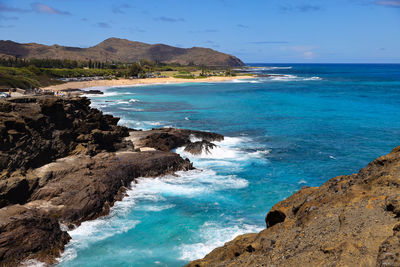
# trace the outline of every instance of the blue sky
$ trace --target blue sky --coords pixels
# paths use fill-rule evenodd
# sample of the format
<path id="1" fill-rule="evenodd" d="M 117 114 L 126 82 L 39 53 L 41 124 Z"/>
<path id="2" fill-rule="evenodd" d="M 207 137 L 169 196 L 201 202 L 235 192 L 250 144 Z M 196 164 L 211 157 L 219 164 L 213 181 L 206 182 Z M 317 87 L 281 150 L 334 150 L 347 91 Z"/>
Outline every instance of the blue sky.
<path id="1" fill-rule="evenodd" d="M 321 0 L 317 1 L 305 0 L 165 0 L 137 1 L 133 0 L 0 0 L 0 38 L 20 42 L 33 42 L 74 46 L 89 47 L 111 36 L 149 43 L 162 43 L 182 47 L 190 47 L 197 46 L 208 47 L 237 56 L 245 62 L 288 62 L 333 63 L 337 62 L 382 63 L 400 63 L 400 0 Z"/>

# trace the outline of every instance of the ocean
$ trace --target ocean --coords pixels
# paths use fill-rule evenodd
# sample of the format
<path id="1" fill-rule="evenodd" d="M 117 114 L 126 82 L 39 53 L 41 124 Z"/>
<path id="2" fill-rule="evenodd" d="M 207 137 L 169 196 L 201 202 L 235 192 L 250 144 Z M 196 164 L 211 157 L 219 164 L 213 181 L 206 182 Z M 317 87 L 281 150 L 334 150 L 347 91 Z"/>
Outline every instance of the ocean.
<path id="1" fill-rule="evenodd" d="M 335 176 L 354 173 L 379 156 L 386 154 L 400 144 L 400 65 L 380 64 L 249 64 L 260 68 L 248 71 L 272 76 L 218 83 L 194 83 L 108 88 L 103 95 L 91 96 L 93 106 L 107 113 L 121 118 L 120 124 L 134 128 L 147 129 L 167 126 L 217 132 L 227 137 L 210 153 L 194 156 L 185 153 L 181 147 L 176 152 L 190 159 L 197 169 L 164 177 L 139 179 L 128 192 L 129 196 L 116 203 L 109 215 L 92 221 L 85 222 L 79 227 L 69 232 L 72 238 L 60 260 L 60 266 L 181 266 L 192 260 L 203 257 L 213 249 L 241 234 L 255 232 L 265 229 L 265 216 L 273 205 L 289 196 L 304 186 L 318 186 Z"/>

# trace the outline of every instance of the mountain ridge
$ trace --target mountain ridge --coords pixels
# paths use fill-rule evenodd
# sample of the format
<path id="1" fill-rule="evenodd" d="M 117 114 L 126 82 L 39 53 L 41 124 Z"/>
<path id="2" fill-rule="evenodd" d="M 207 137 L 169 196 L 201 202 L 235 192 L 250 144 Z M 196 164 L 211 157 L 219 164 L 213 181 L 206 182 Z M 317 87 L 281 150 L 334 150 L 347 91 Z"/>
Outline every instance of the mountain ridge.
<path id="1" fill-rule="evenodd" d="M 35 43 L 19 43 L 9 40 L 0 40 L 0 55 L 31 59 L 63 59 L 80 60 L 111 61 L 127 63 L 143 60 L 150 60 L 169 64 L 194 65 L 202 65 L 218 67 L 233 67 L 242 66 L 245 64 L 237 57 L 208 48 L 197 47 L 187 48 L 181 48 L 163 44 L 150 44 L 113 37 L 111 37 L 93 46 L 86 48 L 68 46 L 64 46 L 56 44 L 52 45 L 46 45 Z"/>

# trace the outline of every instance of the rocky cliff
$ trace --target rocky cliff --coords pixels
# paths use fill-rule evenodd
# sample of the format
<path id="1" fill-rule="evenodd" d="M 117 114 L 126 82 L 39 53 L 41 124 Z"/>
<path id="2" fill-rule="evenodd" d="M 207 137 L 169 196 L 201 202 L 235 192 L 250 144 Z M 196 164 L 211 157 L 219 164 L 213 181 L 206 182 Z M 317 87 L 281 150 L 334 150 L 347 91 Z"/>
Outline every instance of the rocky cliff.
<path id="1" fill-rule="evenodd" d="M 110 38 L 98 44 L 89 48 L 69 47 L 57 45 L 50 46 L 33 43 L 22 44 L 11 41 L 0 41 L 0 54 L 17 57 L 42 59 L 40 58 L 82 60 L 111 61 L 129 63 L 141 60 L 143 59 L 166 63 L 178 63 L 184 65 L 190 64 L 211 66 L 224 67 L 231 67 L 244 66 L 244 63 L 236 57 L 207 48 L 196 47 L 188 48 L 181 48 L 160 44 L 149 44 L 116 38 Z"/>
<path id="2" fill-rule="evenodd" d="M 178 146 L 192 144 L 190 139 L 194 136 L 208 142 L 223 139 L 220 135 L 187 130 L 163 129 L 144 132 L 131 130 L 117 125 L 119 119 L 102 113 L 89 107 L 90 101 L 85 98 L 61 98 L 50 96 L 15 98 L 0 101 L 0 266 L 15 266 L 24 261 L 34 259 L 53 264 L 70 238 L 66 230 L 75 227 L 83 221 L 93 219 L 108 213 L 114 202 L 122 198 L 127 187 L 138 177 L 153 177 L 170 173 L 180 170 L 188 170 L 193 168 L 191 163 L 170 150 Z"/>
<path id="3" fill-rule="evenodd" d="M 390 154 L 381 157 L 372 162 L 357 174 L 336 177 L 317 188 L 305 187 L 285 200 L 273 206 L 266 217 L 266 229 L 260 232 L 242 235 L 214 250 L 203 259 L 191 262 L 188 266 L 194 267 L 213 266 L 400 266 L 400 147 L 396 147 Z"/>

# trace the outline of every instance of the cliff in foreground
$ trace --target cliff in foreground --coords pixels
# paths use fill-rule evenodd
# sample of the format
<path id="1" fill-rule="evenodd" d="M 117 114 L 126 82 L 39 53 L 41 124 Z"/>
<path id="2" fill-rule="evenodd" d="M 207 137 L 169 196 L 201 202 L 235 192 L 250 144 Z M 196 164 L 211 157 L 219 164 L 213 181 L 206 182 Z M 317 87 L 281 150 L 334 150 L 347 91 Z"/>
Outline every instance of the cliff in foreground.
<path id="1" fill-rule="evenodd" d="M 127 187 L 138 177 L 154 177 L 179 171 L 193 169 L 191 162 L 169 151 L 179 146 L 190 146 L 189 150 L 213 145 L 210 141 L 223 139 L 223 135 L 171 128 L 141 132 L 116 125 L 119 119 L 89 107 L 90 101 L 85 98 L 62 98 L 51 96 L 37 96 L 0 100 L 0 266 L 17 266 L 21 263 L 34 259 L 50 264 L 54 263 L 70 239 L 67 229 L 72 229 L 84 221 L 94 219 L 108 213 L 114 202 L 122 198 Z M 191 135 L 204 141 L 191 143 Z"/>
<path id="2" fill-rule="evenodd" d="M 305 187 L 285 200 L 278 203 L 270 210 L 266 217 L 266 229 L 260 232 L 242 235 L 214 250 L 202 259 L 191 262 L 188 266 L 192 267 L 219 266 L 400 266 L 400 147 L 396 147 L 390 154 L 376 159 L 358 173 L 350 175 L 335 177 L 319 187 Z"/>

